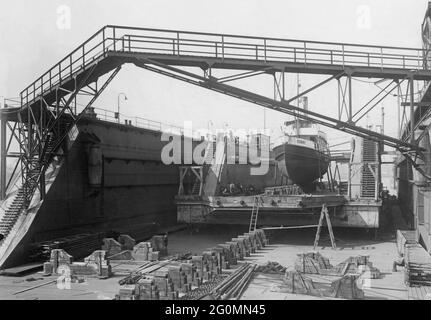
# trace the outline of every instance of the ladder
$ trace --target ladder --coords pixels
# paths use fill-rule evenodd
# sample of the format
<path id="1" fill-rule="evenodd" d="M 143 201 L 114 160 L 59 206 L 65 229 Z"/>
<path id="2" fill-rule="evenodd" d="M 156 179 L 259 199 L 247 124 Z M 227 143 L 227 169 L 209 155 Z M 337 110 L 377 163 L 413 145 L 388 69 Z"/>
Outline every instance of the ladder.
<path id="1" fill-rule="evenodd" d="M 258 215 L 259 211 L 259 207 L 262 201 L 262 200 L 261 196 L 255 196 L 254 199 L 253 207 L 251 217 L 250 219 L 249 232 L 252 232 L 256 230 Z"/>
<path id="2" fill-rule="evenodd" d="M 201 193 L 200 191 L 201 189 L 201 184 L 202 184 L 200 180 L 196 178 L 195 182 L 194 183 L 191 191 L 191 195 L 199 195 L 200 197 Z"/>
<path id="3" fill-rule="evenodd" d="M 320 237 L 321 229 L 323 225 L 323 221 L 326 217 L 326 221 L 330 238 L 331 244 L 333 249 L 336 249 L 336 245 L 331 222 L 326 204 L 323 204 L 319 220 L 318 227 L 315 238 L 313 250 L 315 250 L 318 244 Z"/>

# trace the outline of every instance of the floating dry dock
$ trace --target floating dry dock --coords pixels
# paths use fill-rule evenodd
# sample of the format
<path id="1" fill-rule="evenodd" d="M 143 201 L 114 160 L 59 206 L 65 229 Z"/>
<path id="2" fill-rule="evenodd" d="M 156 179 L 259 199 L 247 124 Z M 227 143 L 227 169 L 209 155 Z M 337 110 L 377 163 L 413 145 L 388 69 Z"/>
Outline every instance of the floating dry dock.
<path id="1" fill-rule="evenodd" d="M 317 222 L 320 211 L 324 204 L 329 208 L 333 225 L 346 227 L 379 228 L 379 213 L 382 205 L 382 201 L 363 200 L 348 201 L 344 195 L 327 195 L 261 195 L 261 204 L 259 208 L 258 226 L 280 226 L 297 225 L 303 223 L 313 223 Z M 235 196 L 198 198 L 191 196 L 187 197 L 177 197 L 178 221 L 192 223 L 225 224 L 249 224 L 251 215 L 253 209 L 255 196 Z"/>

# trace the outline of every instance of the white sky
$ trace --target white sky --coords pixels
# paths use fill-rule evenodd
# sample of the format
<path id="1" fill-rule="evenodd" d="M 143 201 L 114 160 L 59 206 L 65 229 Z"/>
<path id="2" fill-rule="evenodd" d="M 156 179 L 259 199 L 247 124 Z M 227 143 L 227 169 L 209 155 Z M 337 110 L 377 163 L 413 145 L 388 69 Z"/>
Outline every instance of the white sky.
<path id="1" fill-rule="evenodd" d="M 107 0 L 45 0 L 41 1 L 27 0 L 2 1 L 0 5 L 0 96 L 15 97 L 25 87 L 104 25 L 113 24 L 168 29 L 314 40 L 411 47 L 421 47 L 420 27 L 427 7 L 427 0 L 324 0 L 286 0 L 282 1 L 230 0 L 215 1 L 199 0 L 180 1 L 152 0 L 125 0 L 121 1 Z M 193 121 L 195 127 L 206 128 L 210 119 L 216 128 L 222 128 L 226 122 L 230 128 L 263 128 L 263 111 L 260 107 L 127 65 L 94 105 L 112 110 L 116 109 L 118 92 L 125 92 L 129 98 L 127 102 L 122 102 L 122 113 L 180 125 L 185 121 Z M 337 90 L 334 82 L 309 95 L 309 108 L 336 117 Z M 377 92 L 373 85 L 355 84 L 353 108 L 357 109 Z M 396 135 L 396 98 L 385 100 L 387 134 Z M 57 27 L 58 15 L 57 10 L 62 4 L 71 8 L 71 28 L 65 31 Z M 272 96 L 272 80 L 268 76 L 242 82 Z M 273 111 L 267 111 L 267 127 L 277 129 L 287 117 Z M 301 76 L 302 88 L 307 88 L 326 77 L 310 76 Z M 296 93 L 295 74 L 288 77 L 287 90 L 288 96 Z M 369 26 L 358 22 L 364 6 L 369 9 Z M 371 114 L 369 121 L 375 124 L 380 124 L 380 108 Z M 333 144 L 343 139 L 341 134 L 327 131 Z"/>

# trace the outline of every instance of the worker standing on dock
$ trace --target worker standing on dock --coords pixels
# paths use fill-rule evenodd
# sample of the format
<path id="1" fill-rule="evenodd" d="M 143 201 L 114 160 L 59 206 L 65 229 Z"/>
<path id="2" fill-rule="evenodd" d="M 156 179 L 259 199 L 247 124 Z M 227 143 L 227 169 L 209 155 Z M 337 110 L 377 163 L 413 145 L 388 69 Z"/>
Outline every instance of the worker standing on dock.
<path id="1" fill-rule="evenodd" d="M 393 262 L 393 272 L 397 272 L 397 266 L 404 267 L 405 265 L 405 259 L 403 253 L 400 253 L 399 256 L 399 258 Z"/>
<path id="2" fill-rule="evenodd" d="M 229 191 L 231 195 L 235 193 L 235 185 L 232 181 L 229 185 Z"/>

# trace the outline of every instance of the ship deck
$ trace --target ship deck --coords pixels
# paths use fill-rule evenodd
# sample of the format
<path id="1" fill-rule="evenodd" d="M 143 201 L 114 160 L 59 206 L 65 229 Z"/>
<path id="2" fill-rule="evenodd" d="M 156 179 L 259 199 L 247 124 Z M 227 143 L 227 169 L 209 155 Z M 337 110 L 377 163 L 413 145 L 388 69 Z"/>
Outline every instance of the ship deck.
<path id="1" fill-rule="evenodd" d="M 299 210 L 321 208 L 324 204 L 328 207 L 336 207 L 344 205 L 347 201 L 344 195 L 328 194 L 319 194 L 315 195 L 309 194 L 304 194 L 302 195 L 261 195 L 262 203 L 259 208 L 259 210 L 279 211 L 289 213 L 293 208 L 296 213 Z M 209 200 L 210 205 L 214 210 L 219 211 L 236 209 L 234 210 L 248 210 L 252 209 L 255 196 L 218 196 L 216 197 L 210 197 Z"/>
<path id="2" fill-rule="evenodd" d="M 378 229 L 380 223 L 379 218 L 382 202 L 371 199 L 362 199 L 348 200 L 344 195 L 332 194 L 317 194 L 285 195 L 261 194 L 262 203 L 259 207 L 258 225 L 265 226 L 292 226 L 316 224 L 322 207 L 326 205 L 329 209 L 332 225 L 338 227 Z M 178 220 L 185 223 L 223 224 L 228 225 L 232 224 L 243 225 L 249 224 L 255 196 L 238 196 L 231 196 L 199 197 L 194 196 L 176 197 Z"/>

